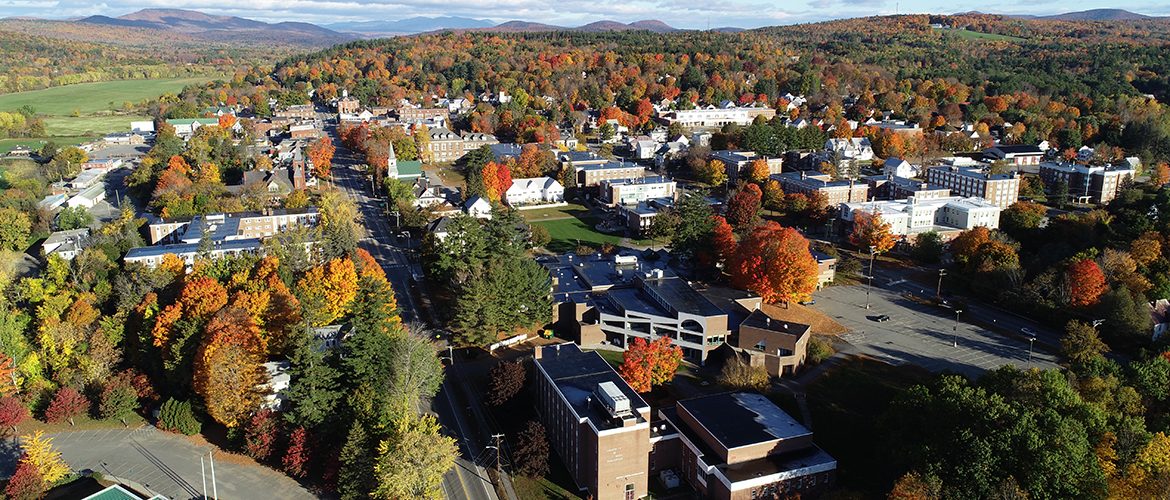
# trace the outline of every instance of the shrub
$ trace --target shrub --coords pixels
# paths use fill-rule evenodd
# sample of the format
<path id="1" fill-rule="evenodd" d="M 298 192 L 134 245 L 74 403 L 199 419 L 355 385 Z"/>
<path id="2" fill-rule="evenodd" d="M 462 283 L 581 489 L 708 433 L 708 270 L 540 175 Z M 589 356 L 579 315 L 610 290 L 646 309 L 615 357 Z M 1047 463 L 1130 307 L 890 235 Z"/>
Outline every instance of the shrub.
<path id="1" fill-rule="evenodd" d="M 253 415 L 245 432 L 245 453 L 256 460 L 264 460 L 271 456 L 279 429 L 279 423 L 273 411 L 265 409 Z"/>
<path id="2" fill-rule="evenodd" d="M 194 414 L 190 402 L 184 401 L 179 401 L 172 398 L 164 402 L 160 410 L 158 426 L 162 429 L 173 432 L 178 432 L 187 435 L 193 435 L 199 433 L 201 429 L 201 424 Z"/>
<path id="3" fill-rule="evenodd" d="M 29 417 L 29 411 L 20 400 L 15 397 L 10 396 L 8 397 L 0 398 L 0 427 L 9 428 L 13 428 Z"/>
<path id="4" fill-rule="evenodd" d="M 56 391 L 49 405 L 44 413 L 45 420 L 49 423 L 57 423 L 68 420 L 72 423 L 72 419 L 87 412 L 90 406 L 88 399 L 76 390 L 70 387 L 62 387 Z"/>
<path id="5" fill-rule="evenodd" d="M 820 363 L 834 355 L 835 351 L 830 341 L 818 336 L 813 336 L 809 341 L 807 348 L 807 363 L 810 365 L 815 365 Z"/>
<path id="6" fill-rule="evenodd" d="M 298 427 L 291 435 L 287 450 L 282 460 L 283 469 L 289 475 L 295 478 L 304 478 L 307 474 L 306 466 L 309 461 L 309 455 L 310 451 L 307 441 L 307 433 L 303 427 Z"/>
<path id="7" fill-rule="evenodd" d="M 718 378 L 719 383 L 734 389 L 745 389 L 763 393 L 770 383 L 770 377 L 765 368 L 761 366 L 751 366 L 737 356 L 726 360 Z"/>

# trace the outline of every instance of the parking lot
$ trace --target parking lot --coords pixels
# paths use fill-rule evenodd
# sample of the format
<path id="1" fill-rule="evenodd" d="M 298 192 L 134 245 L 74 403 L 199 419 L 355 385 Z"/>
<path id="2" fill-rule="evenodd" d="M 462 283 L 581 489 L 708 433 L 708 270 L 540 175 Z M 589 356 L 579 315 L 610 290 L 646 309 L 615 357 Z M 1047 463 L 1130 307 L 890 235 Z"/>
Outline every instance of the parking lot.
<path id="1" fill-rule="evenodd" d="M 911 363 L 935 372 L 947 370 L 970 376 L 977 376 L 987 370 L 1008 364 L 1020 367 L 1056 368 L 1056 356 L 1037 343 L 1029 361 L 1029 342 L 1024 339 L 994 332 L 966 322 L 960 313 L 958 324 L 950 310 L 914 302 L 893 291 L 875 287 L 870 294 L 870 308 L 866 310 L 866 285 L 854 286 L 832 286 L 816 293 L 816 308 L 850 330 L 841 337 L 864 354 L 895 364 Z M 888 321 L 875 321 L 881 315 L 889 316 Z"/>

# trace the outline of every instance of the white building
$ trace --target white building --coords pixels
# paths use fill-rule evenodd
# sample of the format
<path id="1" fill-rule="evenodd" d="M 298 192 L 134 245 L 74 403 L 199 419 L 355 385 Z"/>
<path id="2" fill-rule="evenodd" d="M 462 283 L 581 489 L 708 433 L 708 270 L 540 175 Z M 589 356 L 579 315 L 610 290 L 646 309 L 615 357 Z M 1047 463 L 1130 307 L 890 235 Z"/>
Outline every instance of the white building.
<path id="1" fill-rule="evenodd" d="M 841 159 L 845 159 L 861 161 L 866 161 L 874 159 L 874 152 L 871 144 L 868 138 L 856 138 L 840 139 L 835 138 L 827 140 L 825 145 L 825 149 L 835 153 Z"/>
<path id="2" fill-rule="evenodd" d="M 105 199 L 105 182 L 99 182 L 90 186 L 68 199 L 65 204 L 68 208 L 81 207 L 88 209 L 92 208 L 99 202 Z"/>
<path id="3" fill-rule="evenodd" d="M 54 254 L 65 260 L 71 260 L 77 256 L 85 247 L 89 240 L 90 232 L 89 228 L 82 228 L 73 230 L 52 232 L 49 236 L 42 244 L 42 255 L 46 258 Z"/>
<path id="4" fill-rule="evenodd" d="M 663 198 L 676 199 L 676 182 L 666 177 L 651 176 L 642 178 L 607 180 L 603 180 L 600 185 L 600 192 L 603 200 L 610 205 L 629 205 L 653 199 Z"/>
<path id="5" fill-rule="evenodd" d="M 878 213 L 884 222 L 890 224 L 891 234 L 903 236 L 932 231 L 944 232 L 966 230 L 981 226 L 993 229 L 998 228 L 1001 208 L 981 198 L 970 198 L 950 197 L 919 201 L 913 197 L 903 200 L 881 201 L 841 204 L 840 219 L 853 223 L 855 212 Z"/>
<path id="6" fill-rule="evenodd" d="M 284 393 L 290 387 L 291 379 L 289 372 L 291 365 L 288 361 L 276 361 L 263 364 L 268 379 L 260 388 L 261 392 L 265 395 L 262 404 L 263 408 L 274 410 L 279 410 L 285 401 L 287 401 L 287 397 Z"/>
<path id="7" fill-rule="evenodd" d="M 514 207 L 527 204 L 556 203 L 564 201 L 564 188 L 560 183 L 549 177 L 540 177 L 536 178 L 527 178 L 513 179 L 513 184 L 504 195 L 507 204 Z"/>
<path id="8" fill-rule="evenodd" d="M 916 178 L 919 174 L 919 169 L 903 159 L 891 157 L 885 161 L 883 168 L 883 175 L 891 175 L 895 177 L 908 178 Z"/>
<path id="9" fill-rule="evenodd" d="M 751 125 L 757 116 L 763 116 L 770 121 L 776 114 L 775 109 L 763 107 L 738 107 L 720 108 L 709 106 L 710 107 L 687 110 L 677 110 L 668 112 L 660 116 L 669 124 L 678 123 L 684 127 L 693 128 L 708 128 L 721 127 L 728 124 L 736 124 L 742 126 Z"/>
<path id="10" fill-rule="evenodd" d="M 471 217 L 491 220 L 492 205 L 488 200 L 480 196 L 474 196 L 466 201 L 464 205 L 464 211 Z"/>

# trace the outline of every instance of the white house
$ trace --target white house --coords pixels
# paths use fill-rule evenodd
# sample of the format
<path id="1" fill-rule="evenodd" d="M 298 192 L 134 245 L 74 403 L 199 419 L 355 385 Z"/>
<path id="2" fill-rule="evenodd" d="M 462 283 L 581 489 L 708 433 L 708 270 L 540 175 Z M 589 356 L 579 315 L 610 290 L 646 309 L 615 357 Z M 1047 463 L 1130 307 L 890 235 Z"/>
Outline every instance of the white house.
<path id="1" fill-rule="evenodd" d="M 863 161 L 873 160 L 874 156 L 874 152 L 871 144 L 868 138 L 860 138 L 838 139 L 837 138 L 826 140 L 825 149 L 830 151 L 836 153 L 839 158 Z"/>
<path id="2" fill-rule="evenodd" d="M 492 209 L 491 204 L 488 200 L 480 196 L 474 196 L 466 201 L 464 204 L 464 211 L 472 217 L 484 219 L 491 219 L 492 215 L 491 214 Z"/>
<path id="3" fill-rule="evenodd" d="M 276 361 L 263 364 L 269 379 L 261 385 L 260 389 L 265 395 L 261 405 L 265 408 L 275 410 L 279 410 L 285 401 L 287 401 L 287 397 L 284 393 L 290 386 L 291 380 L 291 376 L 288 372 L 292 365 L 287 361 Z"/>
<path id="4" fill-rule="evenodd" d="M 1153 340 L 1158 340 L 1170 327 L 1170 300 L 1164 299 L 1160 299 L 1149 303 L 1151 320 L 1153 325 L 1152 330 L 1153 336 Z"/>
<path id="5" fill-rule="evenodd" d="M 86 228 L 72 230 L 52 232 L 49 236 L 42 244 L 42 254 L 46 258 L 53 254 L 60 256 L 63 260 L 71 260 L 76 257 L 87 244 L 90 234 L 90 230 Z"/>
<path id="6" fill-rule="evenodd" d="M 638 139 L 633 145 L 633 150 L 635 158 L 638 159 L 643 160 L 652 158 L 659 147 L 659 143 L 648 139 Z"/>
<path id="7" fill-rule="evenodd" d="M 529 178 L 513 179 L 513 184 L 505 194 L 505 200 L 509 205 L 514 207 L 527 204 L 552 203 L 558 203 L 564 201 L 564 188 L 560 183 L 549 177 L 539 177 L 537 178 Z"/>
<path id="8" fill-rule="evenodd" d="M 904 178 L 914 178 L 919 176 L 919 169 L 908 162 L 900 158 L 891 157 L 885 161 L 883 168 L 883 174 Z"/>

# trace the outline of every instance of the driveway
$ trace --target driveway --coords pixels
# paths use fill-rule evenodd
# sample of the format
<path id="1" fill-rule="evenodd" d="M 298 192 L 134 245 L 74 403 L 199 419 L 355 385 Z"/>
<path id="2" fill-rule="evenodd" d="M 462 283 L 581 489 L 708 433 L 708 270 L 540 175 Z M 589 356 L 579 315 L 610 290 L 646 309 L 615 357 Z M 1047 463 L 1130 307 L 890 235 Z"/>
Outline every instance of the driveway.
<path id="1" fill-rule="evenodd" d="M 214 449 L 211 445 L 195 445 L 185 436 L 163 432 L 151 426 L 145 426 L 135 429 L 116 429 L 90 430 L 52 434 L 53 444 L 70 466 L 77 471 L 89 470 L 135 482 L 152 492 L 177 500 L 199 498 L 204 494 L 200 458 L 207 462 L 208 453 Z M 218 453 L 215 468 L 218 497 L 224 499 L 276 498 L 287 499 L 311 499 L 317 498 L 292 479 L 271 469 L 235 458 L 229 460 Z M 209 462 L 207 468 L 207 499 L 213 496 Z M 14 460 L 10 454 L 4 460 Z"/>
<path id="2" fill-rule="evenodd" d="M 816 293 L 816 307 L 850 330 L 840 338 L 856 347 L 859 352 L 894 364 L 911 363 L 936 372 L 947 370 L 974 377 L 988 370 L 1008 364 L 1023 368 L 1057 368 L 1056 357 L 1037 342 L 1029 360 L 1029 342 L 1001 334 L 964 322 L 962 314 L 956 324 L 954 313 L 949 310 L 913 302 L 901 296 L 899 292 L 877 287 L 870 292 L 870 309 L 865 309 L 866 285 L 853 286 L 830 286 Z M 881 315 L 889 316 L 889 321 L 878 322 L 873 319 Z"/>

